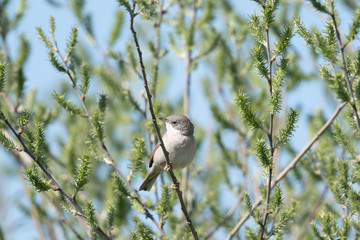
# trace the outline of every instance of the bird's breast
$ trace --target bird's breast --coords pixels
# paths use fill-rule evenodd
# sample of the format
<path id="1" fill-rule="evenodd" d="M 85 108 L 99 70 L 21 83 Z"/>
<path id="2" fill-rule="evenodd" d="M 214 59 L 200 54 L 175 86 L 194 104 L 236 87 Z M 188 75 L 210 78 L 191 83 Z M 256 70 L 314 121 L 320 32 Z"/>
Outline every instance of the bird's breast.
<path id="1" fill-rule="evenodd" d="M 189 164 L 193 159 L 196 151 L 196 145 L 195 138 L 192 136 L 186 136 L 179 134 L 179 136 L 173 136 L 173 137 L 170 142 L 169 147 L 169 154 L 170 160 L 173 164 L 173 168 L 183 168 Z"/>

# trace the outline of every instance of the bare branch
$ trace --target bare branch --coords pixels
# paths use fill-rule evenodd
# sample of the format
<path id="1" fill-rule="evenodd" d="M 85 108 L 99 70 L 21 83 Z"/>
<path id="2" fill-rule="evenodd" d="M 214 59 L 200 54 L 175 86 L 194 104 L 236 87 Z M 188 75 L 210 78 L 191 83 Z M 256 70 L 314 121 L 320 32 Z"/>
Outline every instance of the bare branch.
<path id="1" fill-rule="evenodd" d="M 134 27 L 134 20 L 136 16 L 135 10 L 136 4 L 134 1 L 131 11 L 129 11 L 130 17 L 130 29 L 132 33 L 133 38 L 138 53 L 140 68 L 141 66 L 142 77 L 144 82 L 144 86 L 148 100 L 149 106 L 149 110 L 151 114 L 152 119 L 161 147 L 164 153 L 166 159 L 167 165 L 169 168 L 169 173 L 173 182 L 177 186 L 179 186 L 179 183 L 172 169 L 171 164 L 169 157 L 169 154 L 166 149 L 161 135 L 159 127 L 157 123 L 156 118 L 153 107 L 152 96 L 149 89 L 145 67 L 142 56 L 142 52 L 138 41 L 137 34 Z M 198 235 L 187 211 L 183 198 L 182 193 L 179 187 L 176 187 L 176 191 L 181 205 L 181 208 L 186 219 L 189 227 L 190 228 L 194 238 L 196 240 L 198 239 Z"/>

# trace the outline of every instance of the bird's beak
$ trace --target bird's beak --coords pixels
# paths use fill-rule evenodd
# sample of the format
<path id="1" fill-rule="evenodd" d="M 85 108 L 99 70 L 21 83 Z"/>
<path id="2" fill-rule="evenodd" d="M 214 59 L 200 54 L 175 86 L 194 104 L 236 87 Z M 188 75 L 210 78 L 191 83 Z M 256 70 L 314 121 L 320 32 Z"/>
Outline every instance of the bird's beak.
<path id="1" fill-rule="evenodd" d="M 168 119 L 163 117 L 159 117 L 159 119 L 165 122 L 168 122 Z"/>

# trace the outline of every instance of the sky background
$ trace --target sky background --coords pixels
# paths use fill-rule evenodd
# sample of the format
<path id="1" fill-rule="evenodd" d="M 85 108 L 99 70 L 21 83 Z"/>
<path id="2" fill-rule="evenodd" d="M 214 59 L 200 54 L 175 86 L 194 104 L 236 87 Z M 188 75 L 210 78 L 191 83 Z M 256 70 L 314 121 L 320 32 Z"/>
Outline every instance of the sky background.
<path id="1" fill-rule="evenodd" d="M 69 6 L 62 8 L 57 8 L 41 0 L 36 1 L 28 1 L 25 15 L 17 29 L 11 32 L 8 41 L 10 48 L 10 56 L 15 57 L 17 52 L 19 34 L 24 34 L 31 44 L 31 50 L 29 59 L 25 69 L 25 73 L 28 79 L 25 86 L 25 91 L 38 90 L 37 96 L 39 100 L 46 100 L 51 98 L 53 92 L 64 80 L 64 76 L 53 69 L 48 60 L 47 50 L 37 36 L 36 27 L 41 26 L 48 33 L 48 22 L 50 15 L 56 18 L 56 34 L 60 49 L 64 49 L 72 26 L 76 25 L 77 21 Z M 0 205 L 0 218 L 5 220 L 0 223 L 8 239 L 34 239 L 36 235 L 32 221 L 25 217 L 19 209 L 19 203 L 28 204 L 23 192 L 22 184 L 16 175 L 11 175 L 16 169 L 17 163 L 10 158 L 9 154 L 0 149 Z M 293 107 L 301 106 L 301 115 L 298 125 L 301 130 L 307 123 L 307 114 L 315 112 L 324 108 L 327 118 L 334 110 L 334 105 L 329 103 L 329 98 L 324 89 L 322 81 L 318 80 L 299 84 L 298 88 L 287 96 L 286 105 Z M 99 48 L 103 50 L 108 39 L 114 16 L 118 8 L 118 1 L 110 0 L 101 1 L 87 1 L 85 12 L 93 13 L 93 21 L 95 33 L 99 43 Z M 195 81 L 208 74 L 204 66 L 200 66 L 193 74 L 190 115 L 194 122 L 198 124 L 206 122 L 209 129 L 214 127 L 209 106 L 201 90 L 202 86 L 201 81 Z M 184 82 L 184 66 L 183 61 L 179 59 L 179 69 L 171 74 L 172 80 L 168 86 L 169 94 L 161 97 L 170 101 L 178 101 L 183 94 Z M 247 0 L 233 1 L 237 11 L 246 16 L 258 10 L 255 3 Z M 301 18 L 307 26 L 322 26 L 319 15 L 305 9 L 301 13 Z M 292 144 L 296 150 L 300 150 L 309 140 L 308 131 L 296 131 L 292 140 Z M 341 17 L 341 27 L 350 26 L 351 18 L 346 9 L 340 7 Z M 60 129 L 55 126 L 49 128 L 45 138 L 50 139 L 60 134 Z M 304 47 L 304 42 L 296 36 L 291 43 L 296 47 Z M 14 14 L 19 1 L 12 0 L 8 12 Z M 89 43 L 89 39 L 85 37 L 84 31 L 80 28 L 80 41 Z M 126 21 L 121 34 L 128 34 L 128 22 Z M 121 48 L 121 40 L 116 45 Z M 305 70 L 310 66 L 304 66 Z M 225 204 L 231 206 L 233 203 Z M 97 91 L 93 87 L 92 91 Z M 98 57 L 98 61 L 102 60 Z"/>

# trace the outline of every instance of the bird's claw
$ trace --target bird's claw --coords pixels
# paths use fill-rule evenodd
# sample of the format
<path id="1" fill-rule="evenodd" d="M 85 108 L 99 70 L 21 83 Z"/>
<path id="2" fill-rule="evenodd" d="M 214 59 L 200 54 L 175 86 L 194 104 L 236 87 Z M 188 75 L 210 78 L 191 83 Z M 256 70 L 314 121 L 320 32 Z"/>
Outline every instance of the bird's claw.
<path id="1" fill-rule="evenodd" d="M 164 169 L 165 171 L 169 171 L 173 169 L 172 167 L 172 163 L 170 161 L 170 165 L 167 164 Z"/>
<path id="2" fill-rule="evenodd" d="M 177 190 L 179 187 L 179 182 L 177 182 L 173 184 L 169 187 L 173 190 Z"/>

